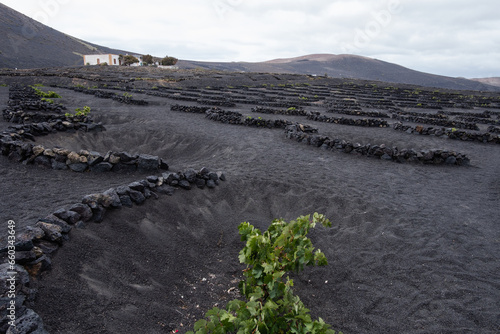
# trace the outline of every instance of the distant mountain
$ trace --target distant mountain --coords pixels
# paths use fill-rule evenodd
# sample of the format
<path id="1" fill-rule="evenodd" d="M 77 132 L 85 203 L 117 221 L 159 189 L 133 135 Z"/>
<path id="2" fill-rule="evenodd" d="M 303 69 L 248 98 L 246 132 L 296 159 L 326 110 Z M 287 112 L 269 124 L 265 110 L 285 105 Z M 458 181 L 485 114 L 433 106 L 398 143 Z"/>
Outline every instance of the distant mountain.
<path id="1" fill-rule="evenodd" d="M 188 61 L 179 61 L 177 65 L 181 68 L 202 68 L 231 71 L 286 73 L 317 75 L 326 75 L 336 78 L 348 78 L 359 79 L 425 86 L 451 89 L 470 90 L 499 91 L 498 87 L 493 87 L 490 83 L 430 74 L 409 69 L 399 65 L 371 58 L 353 55 L 315 54 L 292 58 L 278 59 L 262 62 L 251 63 L 247 62 L 210 62 Z"/>
<path id="2" fill-rule="evenodd" d="M 475 78 L 470 80 L 472 80 L 480 82 L 486 84 L 494 86 L 500 87 L 500 77 L 491 77 L 489 78 Z"/>
<path id="3" fill-rule="evenodd" d="M 113 49 L 86 42 L 53 29 L 30 18 L 0 3 L 0 68 L 33 68 L 83 65 L 83 54 L 99 54 L 106 53 L 123 54 L 127 53 L 126 51 Z"/>
<path id="4" fill-rule="evenodd" d="M 181 60 L 176 64 L 180 68 L 201 68 L 225 71 L 304 74 L 315 75 L 326 75 L 330 77 L 360 79 L 452 89 L 468 90 L 499 91 L 500 87 L 494 85 L 496 81 L 471 80 L 441 76 L 416 71 L 398 65 L 370 58 L 352 55 L 315 54 L 293 58 L 272 60 L 263 62 L 208 62 Z M 30 68 L 53 67 L 83 65 L 83 55 L 108 53 L 119 54 L 134 53 L 97 45 L 65 34 L 42 24 L 0 3 L 0 68 Z"/>

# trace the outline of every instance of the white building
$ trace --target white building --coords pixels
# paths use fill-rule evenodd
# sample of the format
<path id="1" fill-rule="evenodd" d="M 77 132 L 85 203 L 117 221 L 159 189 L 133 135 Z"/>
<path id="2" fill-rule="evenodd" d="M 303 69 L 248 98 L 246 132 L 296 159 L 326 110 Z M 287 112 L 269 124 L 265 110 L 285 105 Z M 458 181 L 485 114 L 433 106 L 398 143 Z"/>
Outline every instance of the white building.
<path id="1" fill-rule="evenodd" d="M 142 55 L 132 55 L 140 61 L 138 63 L 134 63 L 129 66 L 142 66 L 144 65 L 142 57 Z"/>
<path id="2" fill-rule="evenodd" d="M 84 60 L 84 65 L 100 65 L 105 63 L 108 65 L 117 65 L 115 66 L 121 65 L 121 63 L 119 59 L 119 55 L 109 54 L 99 54 L 97 55 L 85 55 L 83 56 Z"/>

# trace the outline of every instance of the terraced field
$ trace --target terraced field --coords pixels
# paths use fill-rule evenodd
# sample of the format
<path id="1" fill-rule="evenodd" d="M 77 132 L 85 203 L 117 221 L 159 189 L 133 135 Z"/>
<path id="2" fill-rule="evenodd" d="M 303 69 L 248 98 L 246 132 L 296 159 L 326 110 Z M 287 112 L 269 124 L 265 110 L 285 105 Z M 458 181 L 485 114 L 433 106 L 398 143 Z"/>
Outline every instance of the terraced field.
<path id="1" fill-rule="evenodd" d="M 324 213 L 335 225 L 330 229 L 316 229 L 310 236 L 315 246 L 327 254 L 329 266 L 313 268 L 294 276 L 295 290 L 315 318 L 320 317 L 343 333 L 498 333 L 500 329 L 500 230 L 498 222 L 500 195 L 500 94 L 438 90 L 380 83 L 283 74 L 237 73 L 85 67 L 26 71 L 0 71 L 1 142 L 0 172 L 2 183 L 1 214 L 2 229 L 2 280 L 7 279 L 7 221 L 16 222 L 17 252 L 17 328 L 53 333 L 158 333 L 185 332 L 209 309 L 237 297 L 242 267 L 238 262 L 238 252 L 243 246 L 236 227 L 245 220 L 264 230 L 274 218 L 291 219 L 314 212 Z M 53 91 L 62 97 L 43 101 L 29 85 L 45 92 Z M 5 307 L 0 332 L 7 332 L 8 320 Z M 90 112 L 76 115 L 86 107 Z"/>

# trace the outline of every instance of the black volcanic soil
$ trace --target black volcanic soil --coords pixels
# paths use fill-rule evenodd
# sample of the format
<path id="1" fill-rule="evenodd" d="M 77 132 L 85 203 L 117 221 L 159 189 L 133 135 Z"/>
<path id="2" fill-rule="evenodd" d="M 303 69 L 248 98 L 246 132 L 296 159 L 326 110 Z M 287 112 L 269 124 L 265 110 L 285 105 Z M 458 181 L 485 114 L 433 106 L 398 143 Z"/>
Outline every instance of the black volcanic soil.
<path id="1" fill-rule="evenodd" d="M 209 121 L 202 115 L 171 111 L 170 106 L 177 103 L 197 105 L 133 92 L 133 97 L 150 101 L 149 106 L 131 106 L 55 87 L 68 109 L 89 105 L 108 130 L 101 133 L 59 133 L 36 139 L 47 147 L 58 145 L 72 150 L 87 149 L 103 152 L 110 150 L 157 155 L 167 160 L 173 170 L 207 167 L 225 172 L 228 180 L 215 189 L 177 190 L 173 196 L 160 195 L 159 200 L 149 200 L 143 205 L 108 212 L 103 222 L 71 231 L 70 238 L 52 259 L 53 269 L 42 277 L 34 310 L 41 315 L 49 333 L 157 333 L 184 332 L 207 310 L 238 296 L 235 290 L 242 268 L 236 256 L 242 247 L 237 231 L 239 222 L 248 221 L 264 230 L 274 218 L 282 217 L 288 220 L 317 211 L 326 214 L 334 224 L 331 229 L 316 228 L 310 235 L 315 246 L 323 251 L 329 260 L 328 267 L 310 268 L 295 277 L 295 290 L 315 317 L 319 317 L 345 333 L 500 333 L 500 153 L 499 146 L 407 134 L 388 128 L 368 128 L 311 122 L 297 116 L 279 116 L 317 126 L 321 133 L 359 142 L 420 149 L 444 148 L 465 153 L 471 158 L 472 167 L 402 164 L 318 149 L 286 139 L 282 130 L 235 126 Z M 84 195 L 142 179 L 142 174 L 80 174 L 15 164 L 0 156 L 2 189 L 1 206 L 2 222 L 13 219 L 20 224 L 34 223 L 37 218 L 80 200 Z M 271 83 L 299 80 L 314 83 L 311 78 L 244 74 L 210 74 L 199 76 L 187 71 L 186 80 L 162 84 L 197 87 Z M 95 83 L 87 78 L 82 77 L 0 77 L 0 82 Z M 8 88 L 0 86 L 0 106 L 6 105 Z M 238 105 L 233 109 L 249 115 L 251 105 Z M 161 84 L 142 80 L 142 86 Z M 4 130 L 9 124 L 3 121 L 0 125 Z M 117 72 L 115 76 L 133 76 Z"/>

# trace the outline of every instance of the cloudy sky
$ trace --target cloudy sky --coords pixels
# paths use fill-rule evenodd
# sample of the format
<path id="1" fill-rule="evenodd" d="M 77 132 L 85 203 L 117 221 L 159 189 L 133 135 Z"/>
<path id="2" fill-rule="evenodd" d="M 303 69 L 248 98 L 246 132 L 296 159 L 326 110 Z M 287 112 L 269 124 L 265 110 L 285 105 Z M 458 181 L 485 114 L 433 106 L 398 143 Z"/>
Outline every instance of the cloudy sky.
<path id="1" fill-rule="evenodd" d="M 194 0 L 184 1 L 162 0 L 137 1 L 67 0 L 0 0 L 4 4 L 53 28 L 78 38 L 97 44 L 139 53 L 160 56 L 170 55 L 182 59 L 214 61 L 260 61 L 319 53 L 356 54 L 399 64 L 420 71 L 457 77 L 485 77 L 500 76 L 500 2 L 495 0 L 316 0 Z"/>

